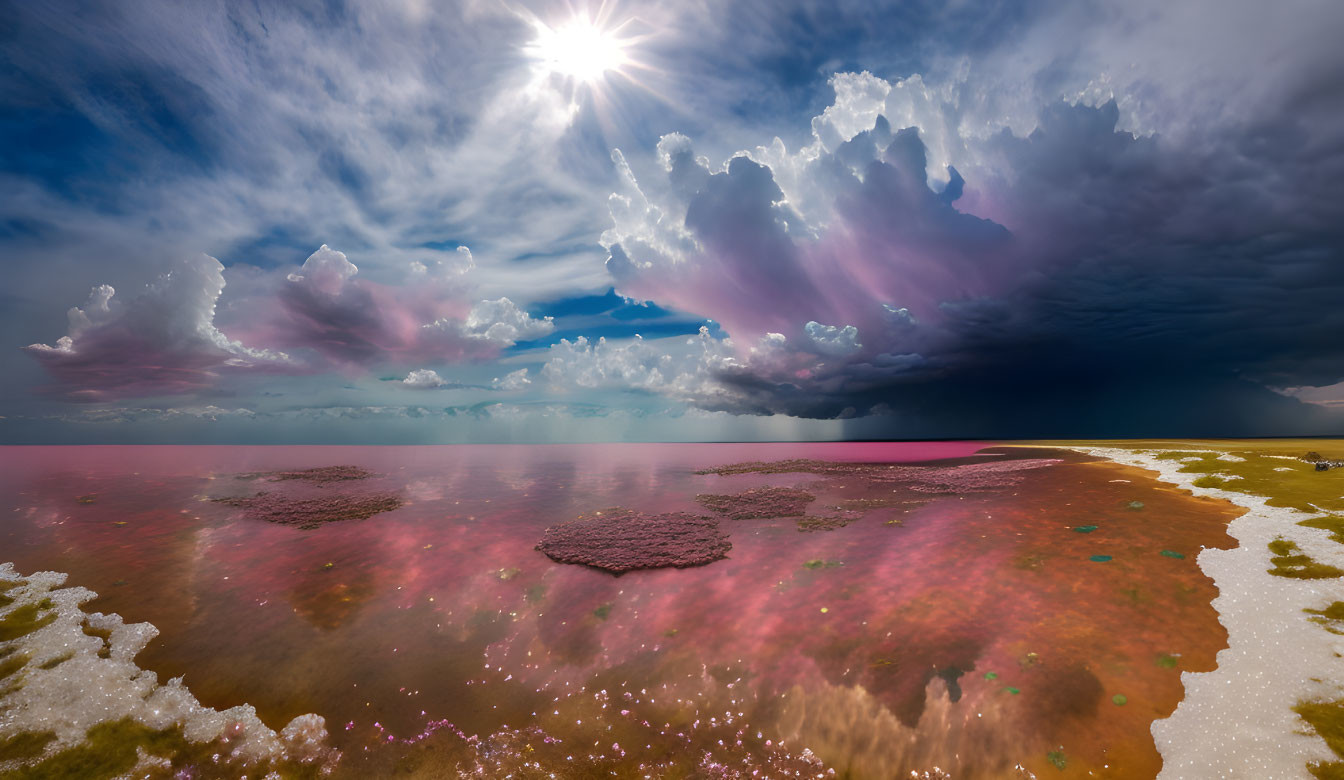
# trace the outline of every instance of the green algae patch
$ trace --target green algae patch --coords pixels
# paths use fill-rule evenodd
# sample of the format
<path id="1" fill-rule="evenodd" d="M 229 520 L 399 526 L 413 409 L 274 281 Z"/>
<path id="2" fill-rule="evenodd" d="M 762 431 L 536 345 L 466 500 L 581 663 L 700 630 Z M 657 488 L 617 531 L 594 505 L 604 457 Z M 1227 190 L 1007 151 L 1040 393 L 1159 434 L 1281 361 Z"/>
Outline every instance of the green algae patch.
<path id="1" fill-rule="evenodd" d="M 52 603 L 49 599 L 44 599 L 36 604 L 28 604 L 15 608 L 0 620 L 0 642 L 7 642 L 29 634 L 42 628 L 55 621 L 57 616 Z"/>
<path id="2" fill-rule="evenodd" d="M 1328 443 L 1287 440 L 1278 442 L 1238 442 L 1211 444 L 1213 448 L 1196 454 L 1182 453 L 1182 457 L 1199 457 L 1182 467 L 1181 472 L 1200 474 L 1220 479 L 1222 489 L 1266 497 L 1269 506 L 1294 508 L 1306 512 L 1344 512 L 1344 473 L 1337 469 L 1318 473 L 1313 465 L 1301 460 L 1309 449 Z M 1326 459 L 1344 458 L 1344 452 L 1334 451 L 1323 454 Z M 1221 460 L 1218 456 L 1224 453 L 1244 459 L 1240 461 Z"/>
<path id="3" fill-rule="evenodd" d="M 1127 697 L 1123 694 L 1117 694 L 1112 697 L 1112 701 L 1114 705 L 1118 706 L 1122 706 L 1126 705 L 1128 701 Z"/>
<path id="4" fill-rule="evenodd" d="M 1199 477 L 1192 481 L 1192 485 L 1199 488 L 1219 489 L 1224 487 L 1226 480 L 1220 477 L 1211 475 Z"/>
<path id="5" fill-rule="evenodd" d="M 211 755 L 218 751 L 218 746 L 208 743 L 197 744 L 189 743 L 178 729 L 155 731 L 126 717 L 118 721 L 102 723 L 90 728 L 83 742 L 60 752 L 36 764 L 8 774 L 7 778 L 30 780 L 56 780 L 60 778 L 110 778 L 128 774 L 139 760 L 138 749 L 151 756 L 169 758 L 176 765 L 191 764 L 203 766 L 211 765 Z M 309 774 L 304 766 L 299 774 L 281 771 L 281 775 L 287 777 L 316 776 L 316 768 Z"/>
<path id="6" fill-rule="evenodd" d="M 1344 571 L 1331 565 L 1319 563 L 1305 554 L 1301 554 L 1297 544 L 1288 540 L 1279 538 L 1269 542 L 1268 547 L 1273 556 L 1270 561 L 1274 568 L 1267 570 L 1270 575 L 1305 580 L 1338 578 L 1344 575 Z"/>
<path id="7" fill-rule="evenodd" d="M 18 672 L 27 664 L 30 659 L 26 654 L 19 654 L 12 651 L 0 657 L 0 680 L 3 680 Z"/>
<path id="8" fill-rule="evenodd" d="M 1320 610 L 1307 608 L 1302 611 L 1313 616 L 1309 620 L 1323 627 L 1328 631 L 1335 634 L 1344 635 L 1344 601 L 1337 601 Z"/>
<path id="9" fill-rule="evenodd" d="M 1157 453 L 1154 457 L 1159 460 L 1171 460 L 1176 461 L 1192 457 L 1202 457 L 1208 454 L 1207 451 L 1191 451 L 1168 450 Z"/>
<path id="10" fill-rule="evenodd" d="M 1301 701 L 1292 709 L 1322 738 L 1337 756 L 1344 759 L 1344 699 L 1328 702 Z M 1344 777 L 1344 761 L 1309 764 L 1308 769 L 1315 777 L 1324 780 L 1333 780 Z"/>
<path id="11" fill-rule="evenodd" d="M 1157 657 L 1155 662 L 1158 667 L 1168 669 L 1175 669 L 1179 664 L 1179 656 L 1165 653 L 1161 653 Z"/>
<path id="12" fill-rule="evenodd" d="M 1076 526 L 1072 530 L 1079 533 L 1091 533 L 1097 530 L 1099 526 L 1093 525 Z"/>
<path id="13" fill-rule="evenodd" d="M 1010 686 L 1006 686 L 1002 690 L 1011 695 L 1016 695 L 1020 694 L 1020 689 L 1016 687 Z"/>
<path id="14" fill-rule="evenodd" d="M 112 632 L 106 629 L 96 628 L 90 625 L 86 620 L 81 626 L 82 632 L 86 635 L 96 637 L 103 641 L 103 645 L 97 654 L 101 658 L 110 658 L 111 654 L 111 640 Z"/>
<path id="15" fill-rule="evenodd" d="M 41 762 L 12 774 L 11 777 L 38 780 L 78 777 L 83 778 L 100 778 L 120 776 L 129 773 L 138 761 L 137 747 L 144 747 L 147 754 L 159 756 L 176 754 L 179 750 L 188 747 L 186 741 L 179 736 L 173 741 L 167 732 L 155 732 L 129 719 L 95 725 L 87 733 L 84 741 Z"/>
<path id="16" fill-rule="evenodd" d="M 0 739 L 0 763 L 18 760 L 28 760 L 36 757 L 42 753 L 49 743 L 56 739 L 56 735 L 52 732 L 22 732 L 5 739 Z"/>
<path id="17" fill-rule="evenodd" d="M 43 670 L 48 670 L 53 669 L 73 657 L 74 653 L 70 652 L 51 659 L 41 664 L 39 668 Z"/>
<path id="18" fill-rule="evenodd" d="M 609 616 L 612 610 L 613 606 L 611 603 L 604 603 L 593 610 L 593 615 L 599 619 L 606 620 Z"/>
<path id="19" fill-rule="evenodd" d="M 1332 540 L 1338 543 L 1344 544 L 1344 517 L 1333 516 L 1307 519 L 1300 521 L 1297 524 L 1304 527 L 1320 529 L 1330 532 Z"/>
<path id="20" fill-rule="evenodd" d="M 1108 562 L 1112 560 L 1112 556 L 1106 555 L 1094 555 L 1089 557 L 1089 560 L 1095 562 Z"/>
<path id="21" fill-rule="evenodd" d="M 254 775 L 242 766 L 220 764 L 214 757 L 229 750 L 218 741 L 195 743 L 187 741 L 180 727 L 154 730 L 130 718 L 96 724 L 89 729 L 80 743 L 34 763 L 0 775 L 3 780 L 64 780 L 68 778 L 110 778 L 127 776 L 139 761 L 141 754 L 168 760 L 172 767 L 150 776 L 193 776 L 204 768 L 214 769 L 204 775 L 210 777 Z M 25 732 L 0 742 L 0 763 L 11 759 L 30 760 L 37 758 L 55 738 L 55 734 Z M 277 777 L 289 780 L 315 780 L 324 774 L 321 766 L 286 758 L 278 763 L 257 765 L 255 776 Z M 174 770 L 190 770 L 174 775 Z"/>
<path id="22" fill-rule="evenodd" d="M 1065 770 L 1069 762 L 1062 749 L 1048 752 L 1046 757 L 1050 764 L 1060 771 Z"/>
<path id="23" fill-rule="evenodd" d="M 1110 446 L 1137 451 L 1149 451 L 1158 460 L 1183 461 L 1180 472 L 1211 477 L 1221 482 L 1210 487 L 1265 497 L 1269 506 L 1293 508 L 1306 512 L 1344 514 L 1344 468 L 1316 472 L 1314 464 L 1304 460 L 1310 451 L 1318 450 L 1322 460 L 1344 460 L 1344 440 L 1286 439 L 1282 440 L 1232 440 L 1210 441 L 1132 440 L 1110 442 L 1092 441 L 1062 442 L 1067 446 L 1087 447 Z"/>
<path id="24" fill-rule="evenodd" d="M 807 561 L 802 564 L 804 569 L 814 570 L 840 567 L 844 565 L 842 561 L 837 561 L 818 559 L 813 559 Z"/>
<path id="25" fill-rule="evenodd" d="M 1183 554 L 1175 551 L 1163 549 L 1160 553 L 1160 555 L 1171 558 L 1176 559 L 1184 559 L 1186 556 Z"/>
<path id="26" fill-rule="evenodd" d="M 994 680 L 998 678 L 998 673 L 991 671 L 984 673 L 984 680 Z"/>

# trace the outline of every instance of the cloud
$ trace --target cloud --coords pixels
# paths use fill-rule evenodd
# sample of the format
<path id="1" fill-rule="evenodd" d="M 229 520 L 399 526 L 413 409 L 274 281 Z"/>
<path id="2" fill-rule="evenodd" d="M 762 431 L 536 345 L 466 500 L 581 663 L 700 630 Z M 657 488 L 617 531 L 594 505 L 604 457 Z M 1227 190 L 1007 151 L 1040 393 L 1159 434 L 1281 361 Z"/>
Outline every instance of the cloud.
<path id="1" fill-rule="evenodd" d="M 215 324 L 215 307 L 225 286 L 223 265 L 207 255 L 181 262 L 123 308 L 110 285 L 95 286 L 85 307 L 69 310 L 69 333 L 53 345 L 35 344 L 25 348 L 59 381 L 48 391 L 73 400 L 94 400 L 201 391 L 214 387 L 224 374 L 239 374 L 249 369 L 303 375 L 332 369 L 360 373 L 376 367 L 428 361 L 452 362 L 489 360 L 518 341 L 543 337 L 555 328 L 551 317 L 535 318 L 505 297 L 468 304 L 468 289 L 461 280 L 463 265 L 442 273 L 412 268 L 404 285 L 380 284 L 359 279 L 359 268 L 342 253 L 323 245 L 294 272 L 248 279 L 244 296 L 232 302 L 228 328 L 239 340 L 225 335 Z"/>
<path id="2" fill-rule="evenodd" d="M 170 423 L 177 421 L 201 421 L 215 423 L 258 419 L 258 413 L 243 407 L 231 409 L 214 405 L 159 408 L 129 407 L 124 406 L 82 409 L 75 413 L 67 413 L 54 417 L 53 421 L 89 425 L 126 424 L 130 425 L 147 422 Z"/>
<path id="3" fill-rule="evenodd" d="M 519 340 L 531 340 L 550 334 L 554 329 L 553 318 L 548 316 L 541 319 L 534 319 L 509 299 L 502 297 L 496 300 L 486 300 L 476 303 L 469 312 L 462 329 L 469 337 L 510 347 Z"/>
<path id="4" fill-rule="evenodd" d="M 461 360 L 489 354 L 456 333 L 454 338 L 435 338 L 429 326 L 441 322 L 438 332 L 448 331 L 448 323 L 460 323 L 468 310 L 464 288 L 440 279 L 419 279 L 428 274 L 411 268 L 412 284 L 394 286 L 358 279 L 359 269 L 342 253 L 324 245 L 306 259 L 300 271 L 289 274 L 270 297 L 259 296 L 253 307 L 261 311 L 240 326 L 256 333 L 255 339 L 276 343 L 321 358 L 339 367 L 352 368 L 400 359 L 410 363 L 428 359 Z"/>
<path id="5" fill-rule="evenodd" d="M 503 391 L 516 391 L 521 390 L 532 384 L 532 380 L 528 377 L 529 369 L 522 368 L 507 374 L 502 378 L 495 377 L 492 381 L 492 388 Z"/>
<path id="6" fill-rule="evenodd" d="M 0 421 L 0 430 L 8 442 L 53 441 L 76 443 L 223 443 L 406 444 L 541 442 L 555 441 L 598 442 L 618 440 L 655 441 L 832 440 L 841 434 L 841 421 L 807 420 L 774 416 L 745 416 L 674 406 L 654 408 L 613 407 L 587 402 L 547 401 L 534 403 L 416 404 L 301 406 L 269 411 L 212 407 L 163 407 L 65 408 L 59 414 L 11 417 Z"/>
<path id="7" fill-rule="evenodd" d="M 666 341 L 678 364 L 639 388 L 715 407 L 828 416 L 884 404 L 901 420 L 913 409 L 957 417 L 951 398 L 982 410 L 999 403 L 975 392 L 994 387 L 1013 403 L 1071 414 L 1098 388 L 1125 387 L 1157 411 L 1160 385 L 1245 400 L 1239 420 L 1266 406 L 1244 387 L 1318 388 L 1341 380 L 1342 237 L 1336 212 L 1344 197 L 1344 124 L 1337 109 L 1344 5 L 1316 2 L 920 3 L 796 0 L 623 7 L 657 30 L 639 45 L 659 83 L 579 100 L 536 80 L 520 52 L 531 29 L 501 4 L 356 4 L 323 14 L 276 4 L 167 6 L 157 1 L 95 8 L 59 0 L 8 7 L 17 34 L 1 40 L 6 106 L 23 119 L 0 128 L 0 240 L 9 291 L 0 321 L 16 345 L 57 335 L 58 303 L 97 282 L 114 284 L 81 307 L 64 340 L 28 350 L 56 379 L 49 392 L 83 400 L 216 388 L 251 371 L 347 372 L 489 360 L 547 328 L 520 316 L 538 301 L 594 292 L 613 281 L 621 293 L 716 322 L 713 365 Z M 138 304 L 123 292 L 202 249 L 223 259 L 230 284 L 211 326 L 235 346 L 117 331 Z M 351 252 L 293 265 L 323 240 Z M 31 366 L 0 363 L 17 398 Z M 835 98 L 810 124 L 801 107 L 825 105 L 827 89 Z M 616 361 L 627 345 L 611 341 L 601 354 Z"/>
<path id="8" fill-rule="evenodd" d="M 814 350 L 819 354 L 840 357 L 851 355 L 861 350 L 863 345 L 858 342 L 858 331 L 854 326 L 848 325 L 841 328 L 834 326 L 822 325 L 814 321 L 809 321 L 804 326 L 804 331 Z"/>
<path id="9" fill-rule="evenodd" d="M 248 347 L 222 333 L 214 325 L 215 305 L 225 285 L 222 265 L 212 257 L 201 255 L 180 262 L 123 307 L 118 305 L 113 287 L 104 284 L 94 288 L 86 305 L 69 310 L 69 332 L 54 345 L 34 344 L 24 348 L 57 382 L 46 390 L 71 400 L 98 401 L 137 396 L 187 393 L 212 386 L 222 374 L 259 370 L 279 371 L 292 370 L 293 360 L 282 352 Z"/>
<path id="10" fill-rule="evenodd" d="M 628 389 L 652 391 L 684 399 L 700 399 L 715 393 L 712 377 L 715 368 L 732 361 L 730 346 L 714 339 L 703 327 L 697 337 L 653 343 L 638 336 L 623 345 L 600 338 L 593 342 L 582 336 L 572 342 L 566 339 L 550 347 L 547 361 L 539 374 L 555 388 L 606 389 Z"/>
<path id="11" fill-rule="evenodd" d="M 615 158 L 626 188 L 611 199 L 613 227 L 602 236 L 609 253 L 608 267 L 622 294 L 656 301 L 710 316 L 734 335 L 752 340 L 770 331 L 801 339 L 807 322 L 848 322 L 863 334 L 885 331 L 890 311 L 901 307 L 930 322 L 940 317 L 938 304 L 949 298 L 992 292 L 1021 270 L 1014 263 L 1009 230 L 955 207 L 957 190 L 934 192 L 927 186 L 925 150 L 915 129 L 894 132 L 871 105 L 855 106 L 853 81 L 877 96 L 876 78 L 867 73 L 838 75 L 833 81 L 839 93 L 852 98 L 827 109 L 815 124 L 812 144 L 790 155 L 779 140 L 752 153 L 735 155 L 718 171 L 693 154 L 687 138 L 667 135 L 657 148 L 670 184 L 660 202 L 652 202 L 620 155 Z M 847 138 L 839 134 L 842 128 L 851 133 L 866 117 L 869 127 Z"/>
<path id="12" fill-rule="evenodd" d="M 666 397 L 712 411 L 765 415 L 780 414 L 826 418 L 835 417 L 847 404 L 847 394 L 856 382 L 867 382 L 866 377 L 849 377 L 846 372 L 867 370 L 885 378 L 923 366 L 923 359 L 913 354 L 896 361 L 886 354 L 874 359 L 884 366 L 836 362 L 812 349 L 796 349 L 782 334 L 769 333 L 752 346 L 741 350 L 732 339 L 717 339 L 704 326 L 695 337 L 650 340 L 638 337 L 622 343 L 603 338 L 593 341 L 581 337 L 573 342 L 565 339 L 550 347 L 540 375 L 553 390 L 574 392 L 629 391 Z M 836 329 L 837 338 L 842 346 L 849 332 Z"/>
<path id="13" fill-rule="evenodd" d="M 441 387 L 447 383 L 435 371 L 428 369 L 417 369 L 409 372 L 402 382 L 406 387 L 414 389 L 431 389 Z"/>
<path id="14" fill-rule="evenodd" d="M 435 280 L 451 279 L 462 276 L 472 271 L 476 266 L 471 250 L 465 246 L 460 246 L 455 249 L 456 256 L 440 259 L 431 259 L 428 263 L 417 260 L 410 263 L 412 272 Z"/>
<path id="15" fill-rule="evenodd" d="M 289 274 L 272 297 L 262 294 L 246 308 L 251 316 L 237 318 L 240 331 L 251 333 L 254 339 L 276 344 L 345 370 L 361 370 L 369 366 L 433 361 L 452 362 L 490 359 L 519 340 L 539 338 L 554 330 L 552 318 L 534 318 L 506 297 L 469 303 L 466 262 L 446 268 L 412 267 L 401 285 L 383 284 L 358 278 L 359 269 L 342 253 L 324 245 L 306 260 L 298 272 Z M 454 253 L 469 261 L 470 250 Z"/>
<path id="16" fill-rule="evenodd" d="M 1344 152 L 1297 153 L 1305 137 L 1289 117 L 1209 127 L 1201 141 L 1126 133 L 1117 103 L 1046 105 L 1023 136 L 1004 128 L 978 134 L 947 118 L 958 92 L 941 93 L 916 76 L 893 84 L 865 73 L 835 75 L 836 102 L 813 121 L 811 142 L 792 152 L 779 139 L 713 167 L 683 135 L 666 135 L 655 150 L 665 178 L 646 187 L 636 180 L 623 154 L 613 156 L 624 186 L 611 200 L 612 227 L 602 236 L 618 293 L 694 312 L 720 323 L 730 336 L 714 360 L 669 378 L 654 356 L 638 345 L 554 357 L 580 385 L 596 377 L 704 406 L 827 417 L 876 407 L 900 417 L 903 403 L 947 424 L 958 419 L 957 402 L 995 409 L 1008 421 L 1011 407 L 1044 402 L 1064 423 L 1094 427 L 1105 411 L 1081 404 L 1081 395 L 1109 385 L 1149 399 L 1158 388 L 1239 402 L 1279 422 L 1310 417 L 1299 404 L 1285 403 L 1263 386 L 1329 385 L 1344 379 L 1344 314 L 1333 301 L 1344 295 L 1344 231 L 1316 205 L 1344 197 L 1339 179 L 1319 175 L 1322 168 L 1344 174 Z M 1130 424 L 1181 419 L 1179 400 L 1137 407 L 1111 396 L 1114 410 Z M 889 115 L 932 124 L 933 147 L 920 127 L 893 127 Z M 999 388 L 1005 405 L 983 397 L 982 388 Z M 768 361 L 757 354 L 767 339 L 778 346 Z"/>

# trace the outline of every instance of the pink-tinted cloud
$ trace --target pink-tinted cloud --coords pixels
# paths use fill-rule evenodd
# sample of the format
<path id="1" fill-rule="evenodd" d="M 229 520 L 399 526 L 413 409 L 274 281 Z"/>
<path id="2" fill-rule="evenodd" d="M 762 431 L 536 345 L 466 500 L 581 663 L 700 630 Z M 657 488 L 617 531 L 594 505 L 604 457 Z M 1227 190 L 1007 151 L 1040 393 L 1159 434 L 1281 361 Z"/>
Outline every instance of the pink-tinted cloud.
<path id="1" fill-rule="evenodd" d="M 431 269 L 416 263 L 407 284 L 393 287 L 357 278 L 358 269 L 345 255 L 324 245 L 306 260 L 300 271 L 289 275 L 266 305 L 258 323 L 246 328 L 261 342 L 276 344 L 341 368 L 358 369 L 375 364 L 425 362 L 453 362 L 491 358 L 518 340 L 541 337 L 554 329 L 550 318 L 534 319 L 507 298 L 471 302 L 460 279 L 464 266 Z M 470 270 L 470 252 L 466 252 L 466 269 Z"/>
<path id="2" fill-rule="evenodd" d="M 53 345 L 34 344 L 25 348 L 57 381 L 45 390 L 72 400 L 100 401 L 139 396 L 187 393 L 211 386 L 225 373 L 254 370 L 287 371 L 297 367 L 290 357 L 281 352 L 251 348 L 229 338 L 213 325 L 216 301 L 224 287 L 223 266 L 212 257 L 202 255 L 182 261 L 122 307 L 110 285 L 95 286 L 85 307 L 69 310 L 70 331 Z"/>
<path id="3" fill-rule="evenodd" d="M 258 288 L 240 303 L 228 336 L 215 325 L 216 304 L 225 286 L 223 265 L 205 254 L 180 263 L 124 306 L 107 284 L 94 288 L 85 306 L 69 310 L 70 332 L 53 345 L 35 344 L 25 348 L 57 380 L 47 391 L 71 400 L 102 401 L 131 397 L 189 393 L 214 387 L 224 374 L 251 371 L 302 374 L 337 368 L 353 373 L 379 365 L 488 359 L 519 340 L 542 337 L 553 329 L 551 318 L 535 319 L 507 298 L 471 302 L 458 278 L 472 267 L 470 253 L 462 250 L 460 263 L 433 267 L 415 263 L 407 285 L 389 286 L 357 279 L 358 268 L 343 254 L 323 245 L 294 273 Z"/>

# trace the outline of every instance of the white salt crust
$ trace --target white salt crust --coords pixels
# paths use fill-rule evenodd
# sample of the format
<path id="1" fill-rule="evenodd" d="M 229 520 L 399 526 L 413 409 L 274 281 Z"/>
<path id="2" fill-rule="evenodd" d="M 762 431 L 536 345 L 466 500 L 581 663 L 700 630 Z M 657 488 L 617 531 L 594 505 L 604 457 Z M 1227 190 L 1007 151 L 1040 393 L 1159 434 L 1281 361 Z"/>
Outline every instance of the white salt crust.
<path id="1" fill-rule="evenodd" d="M 1298 526 L 1297 522 L 1320 514 L 1267 506 L 1265 498 L 1213 488 L 1194 487 L 1193 481 L 1203 475 L 1179 472 L 1183 462 L 1155 458 L 1159 451 L 1076 447 L 1080 451 L 1158 473 L 1161 480 L 1201 495 L 1225 500 L 1249 510 L 1229 524 L 1227 531 L 1240 545 L 1233 550 L 1205 549 L 1196 558 L 1200 569 L 1213 580 L 1220 593 L 1212 603 L 1228 633 L 1228 647 L 1217 654 L 1217 670 L 1205 673 L 1183 672 L 1185 698 L 1170 717 L 1153 723 L 1151 730 L 1164 763 L 1159 780 L 1222 778 L 1253 780 L 1312 780 L 1307 763 L 1338 760 L 1323 741 L 1291 709 L 1301 700 L 1333 700 L 1344 696 L 1340 676 L 1344 639 L 1310 622 L 1304 608 L 1320 609 L 1344 597 L 1340 580 L 1297 580 L 1270 575 L 1268 543 L 1279 537 L 1298 543 L 1301 551 L 1319 562 L 1344 568 L 1344 546 L 1333 542 L 1326 531 Z"/>
<path id="2" fill-rule="evenodd" d="M 0 609 L 0 618 L 23 606 L 51 599 L 56 620 L 40 629 L 0 646 L 28 656 L 28 663 L 5 682 L 20 681 L 21 687 L 0 699 L 0 739 L 24 732 L 52 732 L 57 736 L 41 756 L 26 762 L 0 762 L 0 774 L 33 763 L 80 743 L 91 726 L 128 717 L 154 730 L 180 727 L 187 741 L 201 743 L 223 738 L 219 761 L 248 766 L 289 759 L 332 768 L 340 754 L 328 746 L 324 718 L 310 713 L 295 718 L 277 734 L 259 719 L 251 704 L 220 711 L 202 706 L 177 677 L 160 685 L 154 672 L 139 669 L 133 659 L 159 632 L 149 623 L 125 624 L 118 614 L 85 613 L 80 606 L 98 595 L 83 587 L 62 588 L 66 574 L 47 571 L 21 577 L 10 563 L 0 564 L 0 580 L 23 583 L 5 592 L 14 602 Z M 93 628 L 112 632 L 108 641 L 84 633 L 82 626 L 86 621 Z M 147 768 L 156 764 L 155 757 L 141 755 L 140 766 Z M 43 663 L 70 656 L 51 669 L 41 669 Z M 106 659 L 98 655 L 107 646 L 110 651 Z"/>

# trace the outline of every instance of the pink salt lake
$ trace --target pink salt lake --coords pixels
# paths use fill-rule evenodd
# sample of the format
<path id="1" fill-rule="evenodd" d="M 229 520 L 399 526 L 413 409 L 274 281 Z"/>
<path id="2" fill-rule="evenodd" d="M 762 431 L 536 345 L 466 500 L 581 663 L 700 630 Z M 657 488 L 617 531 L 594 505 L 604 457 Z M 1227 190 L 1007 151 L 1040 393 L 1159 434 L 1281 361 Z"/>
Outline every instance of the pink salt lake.
<path id="1" fill-rule="evenodd" d="M 1193 562 L 1201 546 L 1231 546 L 1223 530 L 1232 511 L 1160 485 L 1144 473 L 1051 450 L 983 450 L 985 443 L 950 443 L 348 447 L 13 447 L 1 449 L 0 494 L 11 509 L 0 524 L 0 557 L 26 573 L 50 568 L 101 594 L 88 608 L 152 623 L 162 631 L 138 661 L 164 678 L 180 675 L 203 704 L 219 708 L 250 702 L 273 727 L 307 711 L 322 715 L 344 756 L 337 774 L 434 773 L 458 766 L 470 735 L 513 734 L 494 743 L 502 767 L 555 756 L 557 776 L 624 776 L 641 773 L 719 777 L 737 766 L 783 772 L 810 765 L 804 750 L 841 776 L 883 778 L 940 768 L 959 778 L 1011 776 L 1015 766 L 1044 777 L 1154 777 L 1161 764 L 1147 728 L 1181 700 L 1180 671 L 1209 669 L 1226 638 L 1209 603 L 1216 591 Z M 726 559 L 695 568 L 634 571 L 618 577 L 588 567 L 556 563 L 535 549 L 547 526 L 611 507 L 708 515 L 697 494 L 733 494 L 764 485 L 804 488 L 817 496 L 811 511 L 843 505 L 862 516 L 833 529 L 801 533 L 795 518 L 720 520 L 733 546 Z M 235 475 L 344 464 L 375 472 L 367 489 L 400 495 L 402 506 L 377 515 L 304 529 L 258 520 L 236 507 L 204 500 L 273 488 Z M 973 464 L 1023 458 L 1058 460 L 987 489 L 890 497 L 899 486 L 842 474 L 695 474 L 737 462 L 793 460 Z M 311 491 L 348 490 L 336 482 Z"/>

